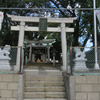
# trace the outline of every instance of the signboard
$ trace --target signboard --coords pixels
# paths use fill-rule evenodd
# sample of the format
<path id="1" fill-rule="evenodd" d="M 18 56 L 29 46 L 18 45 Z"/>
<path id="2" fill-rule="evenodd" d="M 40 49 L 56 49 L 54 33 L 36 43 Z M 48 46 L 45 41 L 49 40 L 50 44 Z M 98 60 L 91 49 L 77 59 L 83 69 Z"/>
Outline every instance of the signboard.
<path id="1" fill-rule="evenodd" d="M 47 31 L 47 18 L 40 18 L 39 21 L 39 31 Z"/>
<path id="2" fill-rule="evenodd" d="M 100 24 L 100 10 L 96 10 L 95 12 L 96 12 L 97 17 L 99 21 Z"/>
<path id="3" fill-rule="evenodd" d="M 3 17 L 3 12 L 0 12 L 0 31 L 1 29 L 3 20 L 4 16 Z"/>

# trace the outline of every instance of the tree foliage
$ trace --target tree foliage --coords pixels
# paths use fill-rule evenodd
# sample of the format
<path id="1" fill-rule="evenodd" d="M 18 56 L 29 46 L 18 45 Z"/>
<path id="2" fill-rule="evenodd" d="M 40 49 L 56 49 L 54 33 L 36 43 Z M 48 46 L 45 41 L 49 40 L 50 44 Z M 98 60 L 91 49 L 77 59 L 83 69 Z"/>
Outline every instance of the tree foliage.
<path id="1" fill-rule="evenodd" d="M 74 24 L 69 25 L 68 23 L 66 26 L 73 27 L 75 28 L 75 32 L 73 33 L 67 33 L 67 38 L 68 44 L 70 47 L 72 43 L 73 46 L 79 46 L 77 45 L 84 46 L 85 46 L 88 40 L 91 39 L 93 42 L 94 37 L 93 24 L 93 11 L 83 10 L 84 11 L 76 10 L 70 10 L 72 8 L 93 8 L 93 1 L 89 0 L 55 0 L 5 0 L 5 3 L 4 0 L 0 0 L 0 7 L 17 8 L 51 8 L 70 8 L 70 9 L 62 10 L 64 9 L 56 10 L 26 10 L 21 9 L 17 10 L 13 9 L 9 10 L 5 9 L 7 10 L 2 9 L 1 11 L 4 11 L 5 19 L 4 17 L 3 27 L 1 31 L 0 32 L 0 44 L 3 45 L 8 44 L 13 45 L 17 45 L 18 37 L 18 32 L 13 32 L 10 30 L 10 26 L 11 24 L 15 25 L 19 24 L 15 22 L 13 23 L 9 20 L 6 14 L 20 15 L 23 16 L 41 16 L 45 13 L 43 12 L 51 12 L 52 17 L 53 17 L 55 13 L 59 13 L 59 17 L 77 17 L 77 19 Z M 48 39 L 49 38 L 53 38 L 57 36 L 59 39 L 55 39 L 60 42 L 60 38 L 59 34 L 53 34 L 52 36 L 52 33 L 46 33 L 38 32 L 40 33 L 35 33 L 40 35 L 40 39 L 43 39 L 46 35 Z M 30 35 L 26 33 L 26 38 L 32 39 L 33 32 Z M 98 7 L 100 6 L 99 1 L 100 0 L 95 0 L 97 1 L 97 5 Z M 80 42 L 79 40 L 80 38 Z"/>

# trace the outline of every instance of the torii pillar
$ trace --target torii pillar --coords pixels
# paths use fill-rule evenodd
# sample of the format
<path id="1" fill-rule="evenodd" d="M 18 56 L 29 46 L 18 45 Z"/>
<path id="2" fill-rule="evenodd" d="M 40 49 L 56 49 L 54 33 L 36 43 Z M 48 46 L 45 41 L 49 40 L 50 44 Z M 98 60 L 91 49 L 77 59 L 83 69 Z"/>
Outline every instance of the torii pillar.
<path id="1" fill-rule="evenodd" d="M 66 38 L 66 34 L 65 27 L 65 23 L 63 23 L 65 22 L 61 23 L 61 36 L 62 50 L 62 57 L 63 55 L 62 59 L 63 63 L 62 62 L 63 66 L 62 64 L 61 69 L 62 71 L 66 71 L 67 69 L 67 50 L 66 52 L 67 48 L 66 44 L 67 46 L 66 41 L 67 43 Z"/>
<path id="2" fill-rule="evenodd" d="M 21 21 L 23 22 L 20 22 L 20 27 L 19 34 L 18 47 L 19 47 L 17 53 L 17 63 L 15 67 L 15 70 L 18 71 L 19 71 L 19 67 L 17 66 L 20 66 L 20 61 L 19 61 L 21 49 L 21 47 L 23 47 L 24 36 L 24 32 L 25 22 Z"/>

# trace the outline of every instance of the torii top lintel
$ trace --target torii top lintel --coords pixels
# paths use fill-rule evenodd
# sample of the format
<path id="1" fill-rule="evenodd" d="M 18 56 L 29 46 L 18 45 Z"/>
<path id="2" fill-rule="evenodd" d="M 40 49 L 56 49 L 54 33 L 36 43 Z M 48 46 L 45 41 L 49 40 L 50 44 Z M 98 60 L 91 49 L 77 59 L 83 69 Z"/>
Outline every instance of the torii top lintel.
<path id="1" fill-rule="evenodd" d="M 9 15 L 10 14 L 6 15 L 11 18 L 12 21 L 22 22 L 20 21 L 27 22 L 39 22 L 39 19 L 42 17 L 33 17 L 21 16 Z M 73 23 L 73 21 L 77 19 L 77 17 L 73 17 L 71 18 L 47 18 L 47 21 L 50 23 L 64 23 L 62 22 L 67 23 Z"/>

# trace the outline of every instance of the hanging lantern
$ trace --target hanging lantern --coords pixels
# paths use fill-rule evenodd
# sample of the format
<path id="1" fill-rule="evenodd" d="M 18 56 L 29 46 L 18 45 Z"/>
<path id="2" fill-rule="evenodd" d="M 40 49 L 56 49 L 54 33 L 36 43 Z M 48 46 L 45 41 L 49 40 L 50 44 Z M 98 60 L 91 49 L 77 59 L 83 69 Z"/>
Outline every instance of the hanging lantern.
<path id="1" fill-rule="evenodd" d="M 0 31 L 2 27 L 3 18 L 4 18 L 3 12 L 0 12 Z"/>

